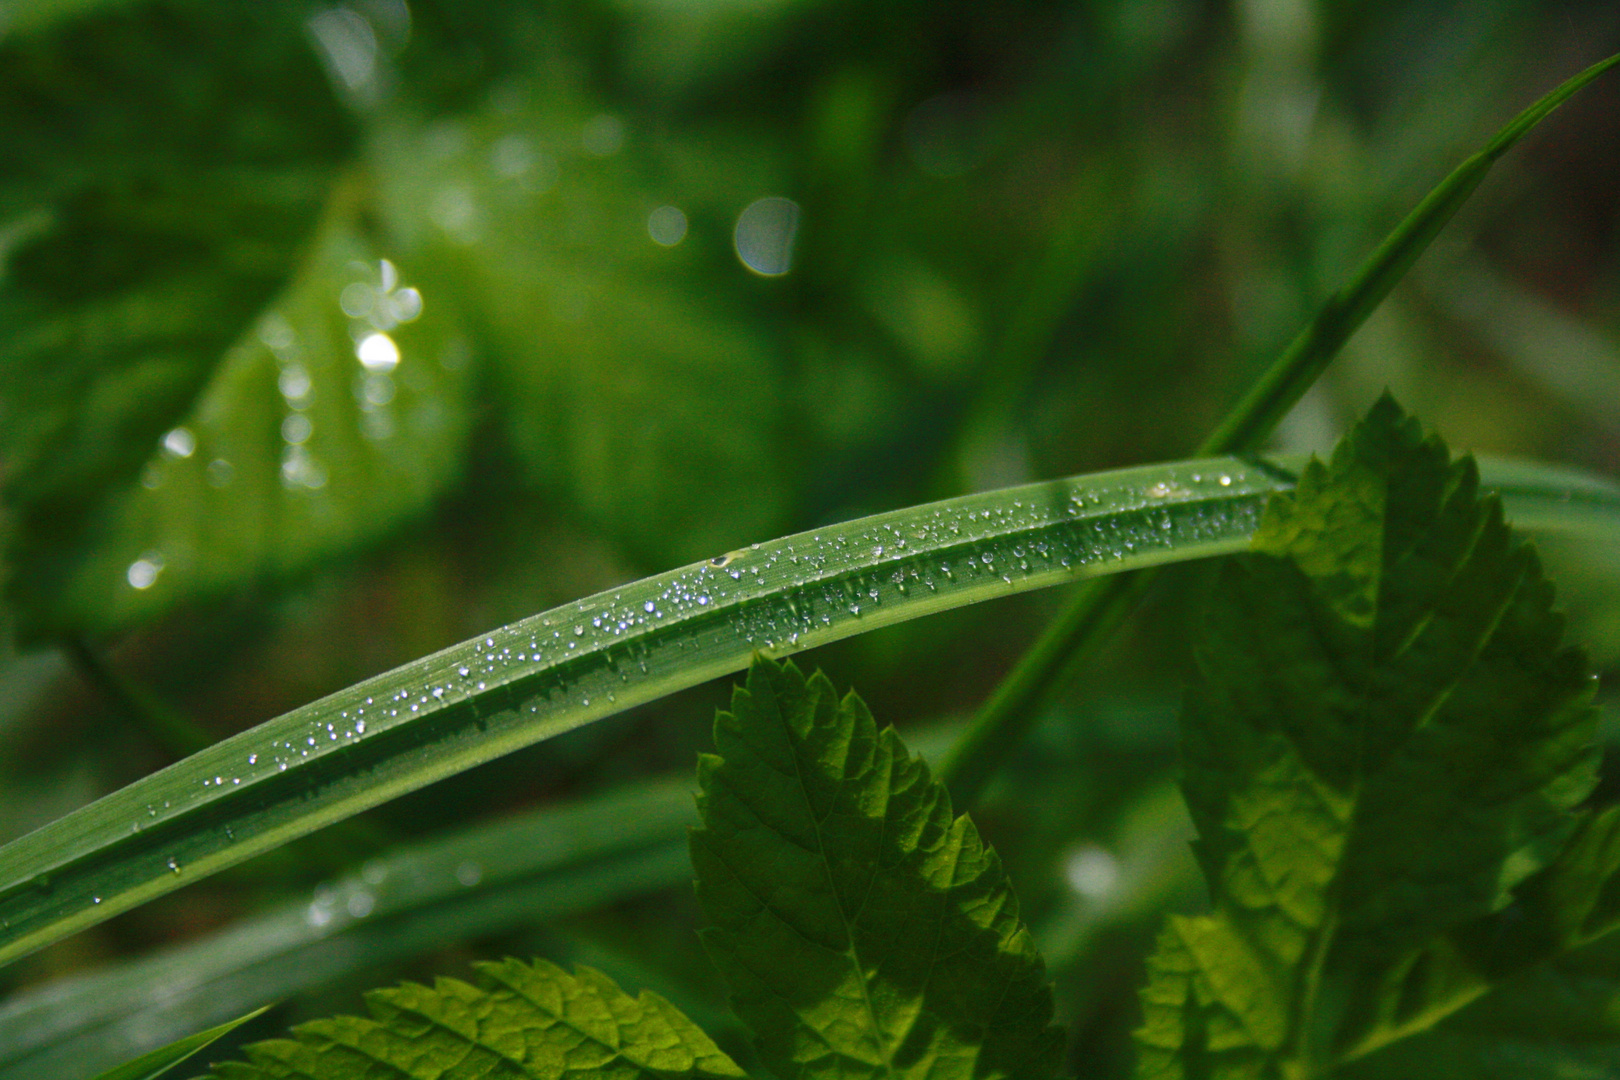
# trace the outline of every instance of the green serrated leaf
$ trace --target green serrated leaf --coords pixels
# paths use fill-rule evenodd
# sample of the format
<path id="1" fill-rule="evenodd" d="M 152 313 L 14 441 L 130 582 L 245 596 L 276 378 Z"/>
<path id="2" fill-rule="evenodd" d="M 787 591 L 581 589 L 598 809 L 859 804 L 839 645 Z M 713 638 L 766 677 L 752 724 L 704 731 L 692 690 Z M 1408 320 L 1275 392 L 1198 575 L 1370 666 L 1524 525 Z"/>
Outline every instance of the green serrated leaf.
<path id="1" fill-rule="evenodd" d="M 866 706 L 852 693 L 840 701 L 825 675 L 805 679 L 794 665 L 758 658 L 715 727 L 717 754 L 699 762 L 701 828 L 691 834 L 700 900 L 714 925 L 704 941 L 728 983 L 733 1006 L 757 1037 L 762 1058 L 784 1080 L 836 1077 L 1037 1080 L 1055 1073 L 1064 1041 L 1053 1025 L 1050 987 L 1000 863 L 967 817 L 953 817 L 949 794 L 905 748 L 892 729 L 879 730 Z"/>
<path id="2" fill-rule="evenodd" d="M 1505 525 L 1498 499 L 1480 496 L 1473 460 L 1454 461 L 1386 396 L 1325 465 L 1312 461 L 1294 492 L 1274 497 L 1249 552 L 1228 564 L 1216 585 L 1184 716 L 1185 792 L 1199 835 L 1196 847 L 1215 898 L 1214 914 L 1174 921 L 1163 938 L 1148 990 L 1142 1076 L 1317 1076 L 1341 1061 L 1426 1027 L 1477 997 L 1494 978 L 1612 926 L 1613 824 L 1573 812 L 1594 784 L 1592 685 L 1582 653 L 1559 645 L 1562 626 L 1535 554 Z M 1525 928 L 1509 932 L 1504 913 L 1513 912 Z"/>
<path id="3" fill-rule="evenodd" d="M 308 1023 L 294 1029 L 292 1039 L 267 1041 L 246 1048 L 248 1062 L 214 1065 L 216 1080 L 355 1080 L 377 1076 L 432 1076 L 441 1080 L 471 1080 L 492 1076 L 520 1076 L 543 1080 L 702 1080 L 746 1075 L 700 1030 L 661 997 L 647 990 L 633 999 L 602 973 L 581 965 L 571 974 L 541 959 L 530 965 L 512 959 L 476 965 L 475 983 L 440 978 L 432 988 L 409 983 L 367 994 L 371 1017 L 340 1017 Z"/>

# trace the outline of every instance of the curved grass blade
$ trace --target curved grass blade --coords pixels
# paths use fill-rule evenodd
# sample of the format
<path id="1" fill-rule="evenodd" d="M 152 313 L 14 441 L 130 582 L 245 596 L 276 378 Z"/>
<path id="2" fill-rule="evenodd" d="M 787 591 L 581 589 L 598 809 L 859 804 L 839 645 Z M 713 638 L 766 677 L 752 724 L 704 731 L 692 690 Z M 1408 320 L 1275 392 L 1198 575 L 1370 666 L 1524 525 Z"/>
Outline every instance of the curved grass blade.
<path id="1" fill-rule="evenodd" d="M 1571 96 L 1620 63 L 1620 53 L 1585 68 L 1521 112 L 1493 136 L 1484 148 L 1466 159 L 1421 201 L 1359 268 L 1354 276 L 1332 296 L 1199 448 L 1199 455 L 1230 453 L 1259 446 L 1327 366 L 1350 337 L 1396 285 L 1482 181 L 1496 161 Z"/>
<path id="2" fill-rule="evenodd" d="M 100 1074 L 94 1080 L 156 1080 L 233 1030 L 262 1014 L 268 1005 L 231 1021 L 187 1037 Z"/>
<path id="3" fill-rule="evenodd" d="M 1584 69 L 1524 110 L 1432 190 L 1318 311 L 1272 365 L 1257 380 L 1198 449 L 1199 456 L 1248 452 L 1259 447 L 1475 190 L 1494 163 L 1551 112 L 1585 86 L 1620 63 L 1620 53 Z M 1091 586 L 1077 595 L 1045 630 L 991 695 L 961 742 L 942 763 L 939 772 L 963 808 L 970 808 L 997 768 L 1033 724 L 1037 708 L 1051 690 L 1079 667 L 1134 607 L 1149 585 L 1151 575 L 1135 575 Z"/>
<path id="4" fill-rule="evenodd" d="M 1245 547 L 1268 495 L 1292 486 L 1292 473 L 1259 461 L 1217 458 L 1088 475 L 912 507 L 765 543 L 564 605 L 388 672 L 243 732 L 0 848 L 0 963 L 7 962 L 180 886 L 411 790 L 532 743 L 745 667 L 754 652 L 784 655 L 931 613 L 1076 579 L 1233 552 Z M 1593 482 L 1593 506 L 1605 507 L 1609 530 L 1620 529 L 1620 491 Z M 1549 482 L 1543 498 L 1555 504 L 1566 489 Z"/>

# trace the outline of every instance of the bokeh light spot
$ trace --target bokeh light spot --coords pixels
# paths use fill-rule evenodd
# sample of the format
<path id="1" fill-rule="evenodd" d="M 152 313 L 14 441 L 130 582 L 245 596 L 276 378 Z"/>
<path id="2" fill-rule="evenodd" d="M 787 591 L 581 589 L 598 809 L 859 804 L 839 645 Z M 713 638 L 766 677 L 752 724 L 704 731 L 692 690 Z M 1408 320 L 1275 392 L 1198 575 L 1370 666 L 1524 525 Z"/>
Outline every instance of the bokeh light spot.
<path id="1" fill-rule="evenodd" d="M 763 276 L 781 276 L 789 271 L 801 213 L 798 205 L 787 198 L 772 196 L 759 199 L 748 205 L 739 215 L 734 232 L 734 245 L 739 258 L 748 269 Z"/>
<path id="2" fill-rule="evenodd" d="M 677 207 L 665 204 L 652 211 L 648 219 L 648 233 L 653 242 L 666 247 L 671 247 L 680 243 L 687 233 L 688 225 L 686 215 Z"/>
<path id="3" fill-rule="evenodd" d="M 356 354 L 362 366 L 370 371 L 389 372 L 400 363 L 400 352 L 394 341 L 386 334 L 378 332 L 368 335 L 358 343 Z"/>

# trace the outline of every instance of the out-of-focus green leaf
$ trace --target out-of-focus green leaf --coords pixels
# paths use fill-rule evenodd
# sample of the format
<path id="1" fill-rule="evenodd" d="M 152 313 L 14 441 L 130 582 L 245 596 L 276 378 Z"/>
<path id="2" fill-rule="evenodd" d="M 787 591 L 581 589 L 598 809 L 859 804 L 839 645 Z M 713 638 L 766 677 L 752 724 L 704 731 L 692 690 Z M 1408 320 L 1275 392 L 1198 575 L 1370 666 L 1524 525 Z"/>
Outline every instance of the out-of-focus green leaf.
<path id="1" fill-rule="evenodd" d="M 782 463 L 785 417 L 782 349 L 745 302 L 757 283 L 731 250 L 737 217 L 755 198 L 786 195 L 762 150 L 704 156 L 678 134 L 646 130 L 558 82 L 516 81 L 503 88 L 496 108 L 423 128 L 388 124 L 373 153 L 390 227 L 463 303 L 489 341 L 490 376 L 510 440 L 534 479 L 649 559 L 683 562 L 779 528 L 792 495 Z"/>
<path id="2" fill-rule="evenodd" d="M 0 41 L 0 236 L 0 355 L 5 385 L 0 441 L 5 466 L 4 497 L 14 521 L 7 547 L 13 597 L 25 637 L 62 629 L 61 599 L 110 496 L 133 481 L 158 438 L 187 411 L 223 355 L 291 275 L 316 226 L 352 134 L 306 45 L 296 9 L 236 0 L 210 5 L 178 1 L 111 7 L 67 20 L 48 33 L 19 34 Z"/>
<path id="3" fill-rule="evenodd" d="M 366 995 L 372 1018 L 342 1017 L 300 1025 L 293 1040 L 272 1040 L 247 1047 L 249 1062 L 214 1065 L 217 1080 L 360 1080 L 381 1075 L 429 1076 L 450 1080 L 509 1075 L 543 1078 L 599 1077 L 629 1080 L 715 1080 L 745 1075 L 709 1038 L 663 998 L 647 990 L 633 999 L 603 974 L 581 965 L 573 975 L 542 959 L 532 966 L 512 960 L 477 965 L 476 985 L 442 978 L 431 988 L 410 983 Z"/>
<path id="4" fill-rule="evenodd" d="M 139 480 L 114 503 L 61 598 L 55 619 L 69 626 L 100 630 L 131 624 L 165 609 L 180 598 L 216 593 L 246 581 L 286 575 L 373 538 L 424 506 L 457 475 L 468 424 L 470 342 L 445 298 L 427 295 L 377 250 L 341 198 L 290 285 L 223 356 L 191 410 L 155 444 Z"/>
<path id="5" fill-rule="evenodd" d="M 1533 551 L 1506 527 L 1498 500 L 1480 497 L 1473 461 L 1455 462 L 1386 396 L 1326 464 L 1308 464 L 1295 492 L 1273 498 L 1251 550 L 1223 568 L 1198 651 L 1199 676 L 1183 715 L 1184 789 L 1199 836 L 1196 847 L 1216 903 L 1213 915 L 1172 919 L 1149 966 L 1141 1075 L 1149 1077 L 1321 1076 L 1338 1063 L 1424 1029 L 1478 997 L 1491 982 L 1607 930 L 1615 921 L 1613 886 L 1619 857 L 1614 813 L 1587 818 L 1573 810 L 1595 783 L 1593 684 L 1581 652 L 1559 644 L 1562 625 Z"/>
<path id="6" fill-rule="evenodd" d="M 94 1080 L 156 1080 L 238 1027 L 262 1014 L 270 1006 L 265 1006 L 231 1021 L 187 1037 L 100 1074 Z"/>
<path id="7" fill-rule="evenodd" d="M 1053 1026 L 1050 986 L 999 860 L 968 818 L 953 816 L 949 793 L 888 727 L 880 732 L 867 707 L 852 693 L 842 700 L 820 672 L 807 681 L 794 665 L 759 657 L 715 724 L 716 754 L 700 759 L 702 827 L 691 834 L 700 900 L 715 926 L 705 932 L 704 941 L 730 988 L 732 1006 L 754 1032 L 762 1059 L 781 1077 L 1038 1080 L 1055 1074 L 1063 1044 L 1062 1030 Z"/>

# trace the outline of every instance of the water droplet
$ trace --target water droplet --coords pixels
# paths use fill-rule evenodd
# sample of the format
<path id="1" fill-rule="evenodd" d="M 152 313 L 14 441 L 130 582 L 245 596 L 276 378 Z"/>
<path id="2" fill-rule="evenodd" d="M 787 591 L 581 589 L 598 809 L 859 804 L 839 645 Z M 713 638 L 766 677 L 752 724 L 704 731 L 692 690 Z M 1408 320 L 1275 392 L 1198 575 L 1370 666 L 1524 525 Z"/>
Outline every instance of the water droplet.
<path id="1" fill-rule="evenodd" d="M 303 414 L 295 412 L 286 417 L 281 426 L 281 434 L 284 441 L 290 445 L 300 445 L 308 441 L 313 431 L 313 425 L 309 418 Z"/>
<path id="2" fill-rule="evenodd" d="M 583 126 L 581 137 L 581 144 L 586 153 L 598 157 L 610 156 L 618 152 L 623 146 L 625 139 L 624 123 L 613 115 L 604 113 L 593 117 Z"/>
<path id="3" fill-rule="evenodd" d="M 473 887 L 480 883 L 483 877 L 484 871 L 480 863 L 470 860 L 466 860 L 457 865 L 454 872 L 457 881 L 465 887 Z"/>
<path id="4" fill-rule="evenodd" d="M 345 7 L 335 7 L 316 14 L 306 24 L 331 75 L 352 94 L 376 94 L 372 83 L 376 73 L 379 44 L 371 22 L 360 14 Z"/>

